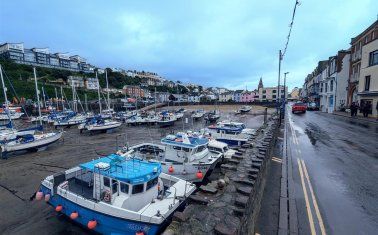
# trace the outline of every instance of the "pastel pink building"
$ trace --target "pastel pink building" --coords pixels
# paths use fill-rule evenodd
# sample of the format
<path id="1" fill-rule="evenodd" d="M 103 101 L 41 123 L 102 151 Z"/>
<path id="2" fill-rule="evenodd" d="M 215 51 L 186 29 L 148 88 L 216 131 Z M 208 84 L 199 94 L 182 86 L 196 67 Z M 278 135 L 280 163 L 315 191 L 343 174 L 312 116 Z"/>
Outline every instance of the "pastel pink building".
<path id="1" fill-rule="evenodd" d="M 254 96 L 256 95 L 252 92 L 246 91 L 244 91 L 241 96 L 240 102 L 244 102 L 248 103 L 249 102 L 253 102 L 254 100 Z"/>

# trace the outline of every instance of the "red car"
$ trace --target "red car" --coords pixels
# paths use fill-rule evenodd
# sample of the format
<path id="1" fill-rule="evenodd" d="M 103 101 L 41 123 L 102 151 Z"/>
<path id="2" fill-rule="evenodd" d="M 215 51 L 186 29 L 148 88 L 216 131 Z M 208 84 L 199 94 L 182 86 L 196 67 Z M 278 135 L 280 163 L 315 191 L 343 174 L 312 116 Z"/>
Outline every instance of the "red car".
<path id="1" fill-rule="evenodd" d="M 296 104 L 292 105 L 292 113 L 298 113 L 296 112 L 305 113 L 307 109 L 307 105 L 304 103 L 294 103 Z"/>

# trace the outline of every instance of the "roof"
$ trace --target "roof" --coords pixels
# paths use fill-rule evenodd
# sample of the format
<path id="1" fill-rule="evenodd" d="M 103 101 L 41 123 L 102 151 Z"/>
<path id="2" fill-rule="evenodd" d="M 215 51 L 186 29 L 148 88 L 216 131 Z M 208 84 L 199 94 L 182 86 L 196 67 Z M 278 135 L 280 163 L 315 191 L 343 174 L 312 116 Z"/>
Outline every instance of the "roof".
<path id="1" fill-rule="evenodd" d="M 146 182 L 154 178 L 158 177 L 161 172 L 161 164 L 156 162 L 149 162 L 137 159 L 127 159 L 116 154 L 112 154 L 105 157 L 90 161 L 86 163 L 80 164 L 81 168 L 95 172 L 108 177 L 132 184 L 138 184 Z"/>
<path id="2" fill-rule="evenodd" d="M 164 144 L 174 145 L 184 147 L 193 148 L 198 146 L 207 144 L 208 143 L 208 139 L 203 137 L 195 136 L 188 136 L 187 134 L 183 133 L 179 133 L 175 135 L 169 135 L 162 139 L 161 142 Z"/>

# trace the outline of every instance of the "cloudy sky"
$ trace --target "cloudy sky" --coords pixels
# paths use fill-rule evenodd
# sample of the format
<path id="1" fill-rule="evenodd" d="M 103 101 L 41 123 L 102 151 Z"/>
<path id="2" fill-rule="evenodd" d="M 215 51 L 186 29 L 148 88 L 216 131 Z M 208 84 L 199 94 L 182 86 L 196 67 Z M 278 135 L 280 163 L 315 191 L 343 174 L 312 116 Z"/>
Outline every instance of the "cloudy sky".
<path id="1" fill-rule="evenodd" d="M 172 0 L 146 0 L 78 1 L 70 0 L 58 1 L 40 0 L 36 1 L 0 0 L 0 42 L 24 42 L 25 47 L 49 47 L 51 52 L 67 52 L 85 57 L 90 63 L 102 67 L 116 67 L 157 72 L 168 79 L 201 84 L 207 86 L 219 86 L 231 88 L 253 89 L 257 87 L 259 78 L 263 76 L 264 86 L 273 86 L 277 84 L 278 50 L 283 49 L 295 0 L 197 0 L 184 1 Z M 374 0 L 303 0 L 298 8 L 291 39 L 287 53 L 283 63 L 283 72 L 289 71 L 288 82 L 289 88 L 302 85 L 304 77 L 316 66 L 317 61 L 336 54 L 339 49 L 347 49 L 351 38 L 361 32 L 377 19 L 377 7 Z"/>

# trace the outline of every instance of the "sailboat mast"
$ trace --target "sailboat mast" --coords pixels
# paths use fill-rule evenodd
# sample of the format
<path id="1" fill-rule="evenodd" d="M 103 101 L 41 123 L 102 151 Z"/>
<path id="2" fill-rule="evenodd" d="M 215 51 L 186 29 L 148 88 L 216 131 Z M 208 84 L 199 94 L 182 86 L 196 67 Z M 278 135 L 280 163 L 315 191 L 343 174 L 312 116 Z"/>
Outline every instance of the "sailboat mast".
<path id="1" fill-rule="evenodd" d="M 155 108 L 155 115 L 156 113 L 156 107 L 157 109 L 156 105 L 157 107 L 156 100 L 156 86 L 155 88 L 154 96 L 154 100 L 155 106 L 154 104 Z"/>
<path id="2" fill-rule="evenodd" d="M 39 92 L 37 83 L 36 70 L 34 66 L 33 69 L 34 74 L 35 86 L 36 92 L 38 107 L 39 117 L 40 125 L 42 125 L 41 112 L 40 103 L 39 96 Z"/>
<path id="3" fill-rule="evenodd" d="M 86 112 L 88 112 L 88 106 L 87 99 L 87 95 L 85 92 L 84 96 L 85 100 L 85 104 Z"/>
<path id="4" fill-rule="evenodd" d="M 100 93 L 100 86 L 98 76 L 96 71 L 97 89 L 98 87 L 98 95 L 99 109 L 101 115 L 102 112 L 101 100 Z"/>
<path id="5" fill-rule="evenodd" d="M 43 102 L 44 108 L 48 107 L 46 105 L 45 93 L 43 85 L 42 88 Z"/>
<path id="6" fill-rule="evenodd" d="M 6 92 L 7 90 L 7 88 L 5 86 L 3 76 L 2 70 L 2 66 L 0 64 L 0 72 L 1 78 L 3 89 L 5 102 L 6 108 L 6 112 L 11 124 L 12 128 L 13 128 L 12 120 L 9 113 L 9 106 Z"/>
<path id="7" fill-rule="evenodd" d="M 61 92 L 61 96 L 62 110 L 65 111 L 64 98 L 63 94 L 63 90 L 62 85 L 60 88 Z"/>
<path id="8" fill-rule="evenodd" d="M 107 90 L 107 104 L 109 110 L 110 108 L 110 102 L 109 91 L 109 87 L 107 73 L 107 69 L 105 69 L 105 74 Z"/>
<path id="9" fill-rule="evenodd" d="M 71 84 L 72 94 L 73 110 L 75 112 L 77 112 L 75 104 L 75 91 L 74 86 L 74 82 L 72 79 Z"/>
<path id="10" fill-rule="evenodd" d="M 59 107 L 58 99 L 58 95 L 56 87 L 55 88 L 55 94 L 56 98 L 55 96 L 56 100 L 56 111 L 58 111 Z"/>

